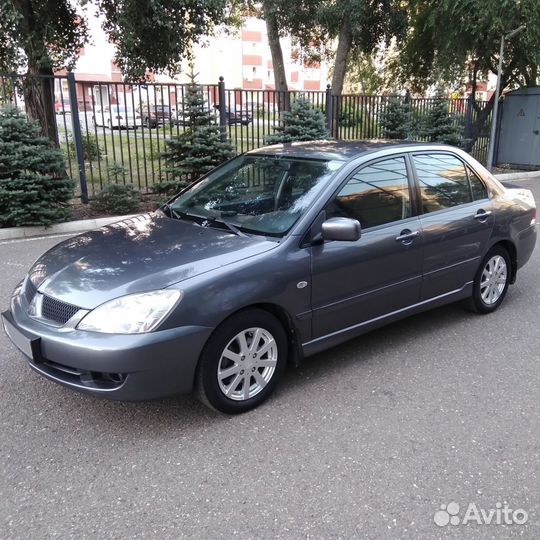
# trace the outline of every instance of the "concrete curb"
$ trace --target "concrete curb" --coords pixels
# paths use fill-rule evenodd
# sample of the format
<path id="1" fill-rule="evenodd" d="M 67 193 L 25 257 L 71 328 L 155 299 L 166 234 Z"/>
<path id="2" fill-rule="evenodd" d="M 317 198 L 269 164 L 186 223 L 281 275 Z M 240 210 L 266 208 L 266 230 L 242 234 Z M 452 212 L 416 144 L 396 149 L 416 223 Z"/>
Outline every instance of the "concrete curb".
<path id="1" fill-rule="evenodd" d="M 117 216 L 67 222 L 51 226 L 47 228 L 43 227 L 17 227 L 0 229 L 0 241 L 20 239 L 63 234 L 78 233 L 97 228 L 125 219 L 133 217 L 140 214 L 135 215 Z M 498 174 L 494 176 L 500 181 L 522 180 L 536 177 L 540 179 L 540 171 Z"/>
<path id="2" fill-rule="evenodd" d="M 522 171 L 524 172 L 510 173 L 505 173 L 494 175 L 499 181 L 520 180 L 535 178 L 540 178 L 540 171 Z"/>
<path id="3" fill-rule="evenodd" d="M 141 214 L 133 214 L 135 215 L 116 216 L 74 221 L 57 224 L 46 228 L 41 226 L 31 227 L 22 227 L 0 228 L 0 241 L 21 239 L 45 236 L 66 234 L 83 232 L 94 229 L 129 218 L 136 216 Z"/>

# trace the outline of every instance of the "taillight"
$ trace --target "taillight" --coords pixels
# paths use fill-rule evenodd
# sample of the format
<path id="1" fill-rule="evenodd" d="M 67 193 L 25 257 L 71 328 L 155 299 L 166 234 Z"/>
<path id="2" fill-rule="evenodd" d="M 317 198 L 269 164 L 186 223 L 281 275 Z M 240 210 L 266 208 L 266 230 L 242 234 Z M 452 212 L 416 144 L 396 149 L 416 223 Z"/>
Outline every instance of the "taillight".
<path id="1" fill-rule="evenodd" d="M 532 216 L 530 224 L 532 226 L 536 224 L 536 208 L 534 208 L 532 214 Z"/>

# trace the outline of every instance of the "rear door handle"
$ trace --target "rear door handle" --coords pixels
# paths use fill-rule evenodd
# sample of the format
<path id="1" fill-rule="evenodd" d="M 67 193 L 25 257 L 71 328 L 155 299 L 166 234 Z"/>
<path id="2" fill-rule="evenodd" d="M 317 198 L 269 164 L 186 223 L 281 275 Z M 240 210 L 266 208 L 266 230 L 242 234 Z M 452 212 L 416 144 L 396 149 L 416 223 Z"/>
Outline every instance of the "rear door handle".
<path id="1" fill-rule="evenodd" d="M 488 218 L 492 213 L 491 209 L 486 211 L 480 210 L 473 216 L 475 218 L 473 219 L 484 220 Z"/>
<path id="2" fill-rule="evenodd" d="M 404 243 L 411 243 L 413 239 L 419 235 L 419 231 L 411 231 L 407 229 L 401 232 L 395 239 L 396 241 L 400 241 Z"/>

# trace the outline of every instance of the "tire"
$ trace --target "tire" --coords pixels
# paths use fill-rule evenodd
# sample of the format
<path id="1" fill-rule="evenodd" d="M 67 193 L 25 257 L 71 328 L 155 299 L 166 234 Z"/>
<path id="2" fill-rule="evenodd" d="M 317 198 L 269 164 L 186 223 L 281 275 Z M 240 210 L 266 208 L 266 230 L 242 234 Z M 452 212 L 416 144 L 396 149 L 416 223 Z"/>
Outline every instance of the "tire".
<path id="1" fill-rule="evenodd" d="M 209 407 L 225 414 L 239 414 L 255 408 L 269 397 L 277 385 L 285 368 L 288 350 L 286 334 L 282 325 L 272 314 L 260 309 L 248 309 L 232 316 L 221 324 L 214 332 L 203 349 L 198 365 L 195 386 L 198 398 Z M 257 336 L 257 348 L 253 348 L 253 339 Z M 259 358 L 254 357 L 260 349 L 264 349 Z M 251 374 L 257 372 L 258 376 Z"/>
<path id="2" fill-rule="evenodd" d="M 469 310 L 481 314 L 487 314 L 492 312 L 499 308 L 505 297 L 509 286 L 512 269 L 510 257 L 506 249 L 501 246 L 494 246 L 487 254 L 482 261 L 474 279 L 472 296 L 466 302 L 466 306 Z"/>

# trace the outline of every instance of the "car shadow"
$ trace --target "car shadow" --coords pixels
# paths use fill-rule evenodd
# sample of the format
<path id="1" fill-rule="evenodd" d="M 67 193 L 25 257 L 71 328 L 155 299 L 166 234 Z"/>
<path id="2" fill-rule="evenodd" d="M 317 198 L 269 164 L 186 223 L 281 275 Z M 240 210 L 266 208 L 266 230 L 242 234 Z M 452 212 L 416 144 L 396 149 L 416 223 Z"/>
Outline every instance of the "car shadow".
<path id="1" fill-rule="evenodd" d="M 114 432 L 116 436 L 129 439 L 160 437 L 174 438 L 188 435 L 234 421 L 248 429 L 257 418 L 279 413 L 296 400 L 299 393 L 308 394 L 327 379 L 338 373 L 354 369 L 360 372 L 369 370 L 374 364 L 384 363 L 391 354 L 413 340 L 427 340 L 434 331 L 451 331 L 452 325 L 462 325 L 464 318 L 478 316 L 466 312 L 458 303 L 410 317 L 376 330 L 306 359 L 299 367 L 289 365 L 275 394 L 267 403 L 256 409 L 240 416 L 228 416 L 209 410 L 193 396 L 184 396 L 147 402 L 114 402 L 76 393 L 71 390 L 53 384 L 36 375 L 42 400 L 46 395 L 47 408 L 54 409 L 54 415 L 60 419 L 77 417 L 93 430 Z"/>
<path id="2" fill-rule="evenodd" d="M 289 366 L 279 388 L 278 393 L 296 392 L 304 388 L 309 392 L 309 386 L 328 376 L 330 372 L 341 370 L 345 371 L 353 365 L 360 366 L 370 365 L 374 362 L 384 362 L 387 355 L 414 341 L 428 340 L 433 333 L 441 330 L 450 331 L 453 325 L 462 324 L 464 319 L 468 317 L 474 318 L 478 316 L 466 311 L 460 304 L 456 303 L 427 311 L 390 324 L 350 340 L 342 344 L 307 358 L 301 363 L 299 367 Z"/>

